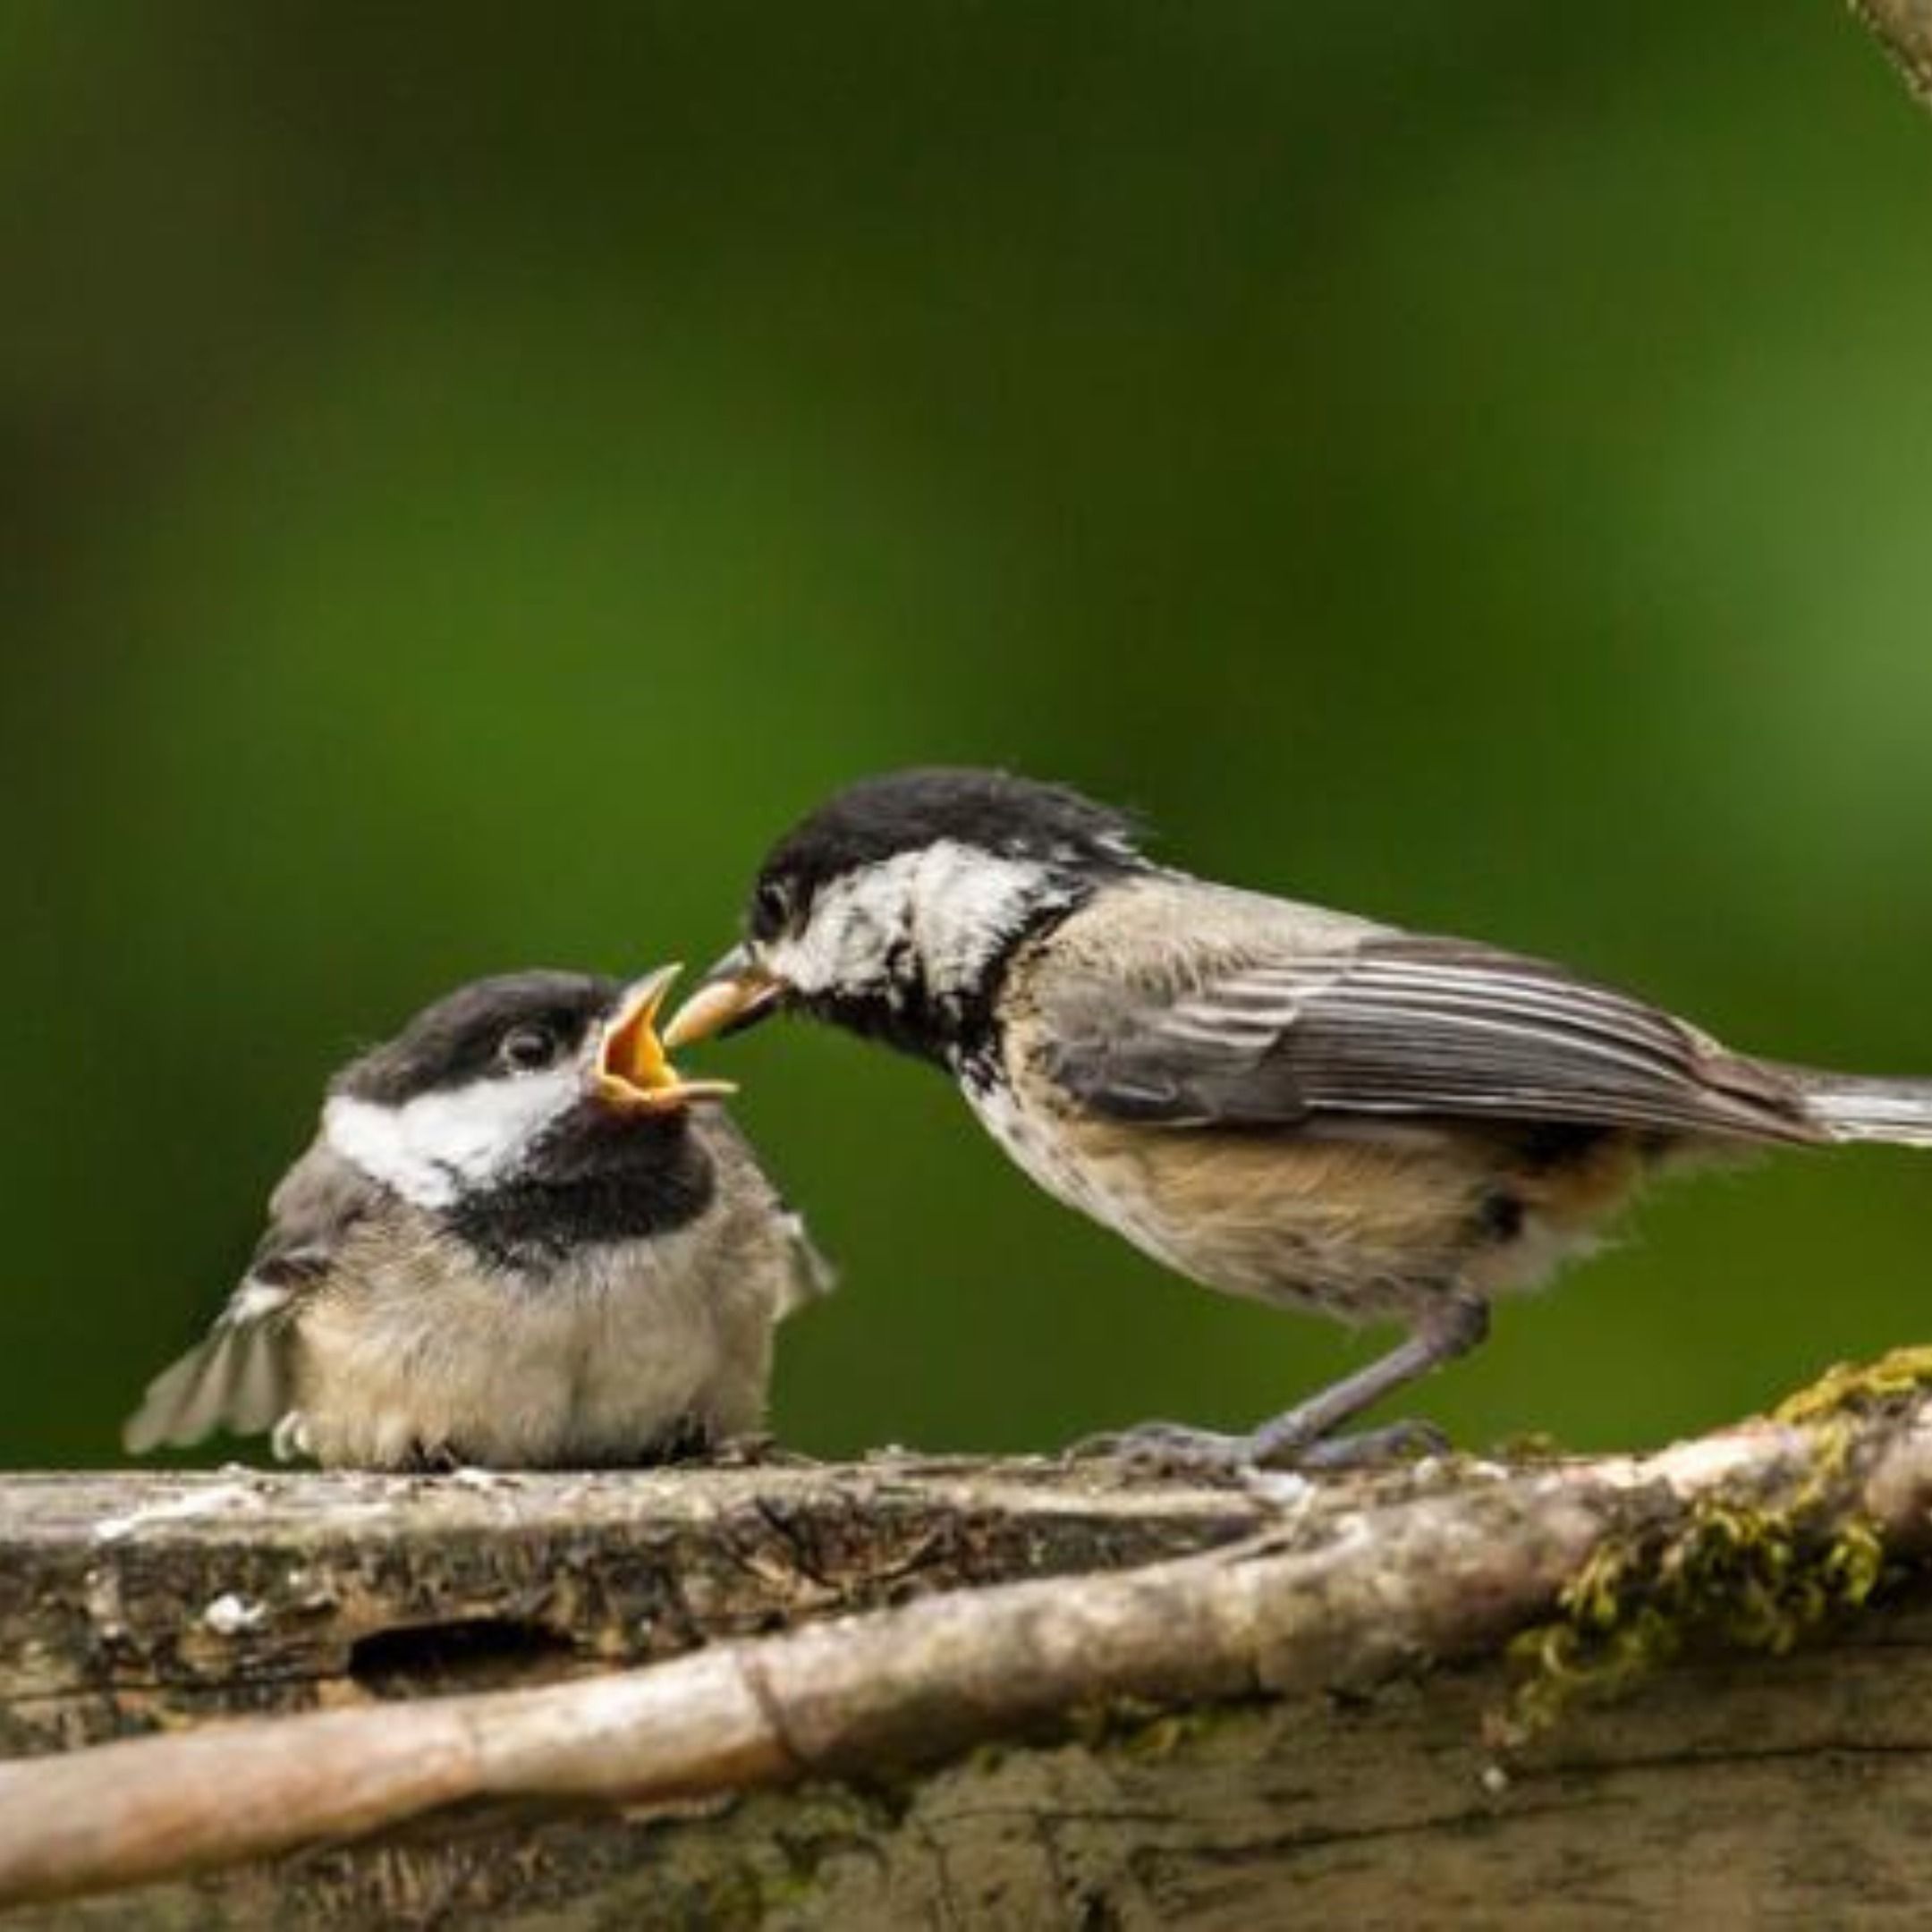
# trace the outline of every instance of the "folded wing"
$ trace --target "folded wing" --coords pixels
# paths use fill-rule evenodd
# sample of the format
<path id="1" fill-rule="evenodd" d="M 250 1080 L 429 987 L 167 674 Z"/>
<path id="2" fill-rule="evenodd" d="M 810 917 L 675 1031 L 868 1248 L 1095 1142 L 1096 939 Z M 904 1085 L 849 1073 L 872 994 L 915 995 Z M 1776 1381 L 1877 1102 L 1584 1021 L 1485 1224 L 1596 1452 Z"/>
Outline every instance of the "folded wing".
<path id="1" fill-rule="evenodd" d="M 1745 1140 L 1814 1141 L 1826 1137 L 1807 1113 L 1801 1086 L 1777 1070 L 1732 1053 L 1680 1020 L 1553 965 L 1462 940 L 1406 936 L 1374 936 L 1344 950 L 1258 957 L 1174 993 L 1072 975 L 1043 998 L 1046 1069 L 1083 1104 L 1107 1115 L 1181 1126 L 1292 1124 L 1327 1115 L 1425 1115 L 1580 1123 Z"/>

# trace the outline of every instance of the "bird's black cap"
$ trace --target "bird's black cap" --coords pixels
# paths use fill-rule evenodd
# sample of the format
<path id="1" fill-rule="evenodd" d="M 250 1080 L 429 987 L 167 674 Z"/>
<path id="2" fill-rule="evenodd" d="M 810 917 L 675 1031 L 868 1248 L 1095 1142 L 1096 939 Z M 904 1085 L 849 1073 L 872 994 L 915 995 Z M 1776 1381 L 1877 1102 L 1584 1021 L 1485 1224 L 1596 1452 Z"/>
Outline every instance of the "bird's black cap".
<path id="1" fill-rule="evenodd" d="M 1032 781 L 987 768 L 932 767 L 913 768 L 872 777 L 847 786 L 793 827 L 769 852 L 758 877 L 761 887 L 782 884 L 798 901 L 807 901 L 826 881 L 942 841 L 954 841 L 1000 857 L 1114 868 L 1136 863 L 1140 826 L 1131 816 L 1089 799 L 1070 787 Z M 754 902 L 752 927 L 758 934 L 761 905 L 778 910 L 762 891 Z"/>
<path id="2" fill-rule="evenodd" d="M 537 1029 L 552 1041 L 558 1059 L 580 1047 L 592 1025 L 614 1010 L 622 990 L 620 981 L 602 976 L 560 970 L 535 970 L 479 979 L 442 998 L 416 1015 L 394 1038 L 365 1053 L 335 1078 L 330 1092 L 386 1106 L 398 1106 L 422 1093 L 459 1088 L 502 1070 L 498 1055 L 507 1036 L 520 1029 Z"/>
<path id="3" fill-rule="evenodd" d="M 565 1258 L 589 1244 L 648 1238 L 692 1221 L 710 1203 L 716 1182 L 711 1158 L 690 1131 L 686 1112 L 614 1110 L 588 1094 L 533 1132 L 520 1161 L 484 1184 L 466 1186 L 444 1211 L 449 1229 L 496 1265 L 537 1267 Z M 331 1081 L 331 1096 L 398 1109 L 424 1096 L 563 1064 L 577 1055 L 593 1030 L 616 1012 L 626 992 L 622 982 L 597 974 L 538 970 L 480 979 L 457 989 L 417 1014 L 393 1040 L 365 1054 Z"/>

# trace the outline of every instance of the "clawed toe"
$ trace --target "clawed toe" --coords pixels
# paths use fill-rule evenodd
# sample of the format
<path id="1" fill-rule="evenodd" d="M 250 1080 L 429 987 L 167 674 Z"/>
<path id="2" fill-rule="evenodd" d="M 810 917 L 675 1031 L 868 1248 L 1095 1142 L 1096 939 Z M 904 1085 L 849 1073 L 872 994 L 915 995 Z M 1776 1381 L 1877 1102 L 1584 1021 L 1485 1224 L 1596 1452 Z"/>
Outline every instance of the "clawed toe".
<path id="1" fill-rule="evenodd" d="M 1261 1459 L 1270 1467 L 1289 1467 L 1317 1470 L 1346 1470 L 1417 1459 L 1447 1452 L 1451 1445 L 1447 1436 L 1437 1426 L 1418 1419 L 1408 1419 L 1378 1428 L 1323 1438 Z"/>
<path id="2" fill-rule="evenodd" d="M 815 1459 L 781 1446 L 775 1436 L 766 1432 L 725 1437 L 716 1443 L 706 1460 L 717 1468 L 802 1468 L 815 1466 Z"/>
<path id="3" fill-rule="evenodd" d="M 1200 1475 L 1223 1474 L 1241 1469 L 1251 1460 L 1247 1452 L 1249 1439 L 1165 1421 L 1154 1421 L 1081 1438 L 1064 1452 L 1071 1461 L 1104 1460 L 1121 1462 L 1146 1473 Z"/>

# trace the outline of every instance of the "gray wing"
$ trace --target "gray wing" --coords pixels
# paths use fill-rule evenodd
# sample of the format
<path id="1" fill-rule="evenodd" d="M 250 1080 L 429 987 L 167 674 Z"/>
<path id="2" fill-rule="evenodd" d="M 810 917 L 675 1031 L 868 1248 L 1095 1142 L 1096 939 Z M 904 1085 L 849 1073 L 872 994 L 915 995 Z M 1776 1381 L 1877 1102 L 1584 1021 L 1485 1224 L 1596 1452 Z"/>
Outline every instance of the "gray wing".
<path id="1" fill-rule="evenodd" d="M 1321 1116 L 1422 1114 L 1590 1123 L 1752 1140 L 1801 1141 L 1821 1139 L 1792 1083 L 1653 1007 L 1544 962 L 1458 939 L 1378 934 L 1342 950 L 1296 954 L 1284 947 L 1173 993 L 1108 982 L 1090 973 L 1070 978 L 1041 996 L 1045 1070 L 1089 1108 L 1113 1117 L 1182 1126 L 1291 1124 Z"/>
<path id="2" fill-rule="evenodd" d="M 131 1453 L 195 1443 L 219 1428 L 240 1436 L 269 1430 L 293 1404 L 294 1335 L 292 1316 L 301 1300 L 326 1277 L 344 1237 L 378 1195 L 376 1186 L 318 1141 L 292 1166 L 270 1199 L 270 1220 L 246 1275 L 202 1342 L 161 1373 L 148 1386 L 140 1407 L 123 1427 L 123 1444 Z"/>

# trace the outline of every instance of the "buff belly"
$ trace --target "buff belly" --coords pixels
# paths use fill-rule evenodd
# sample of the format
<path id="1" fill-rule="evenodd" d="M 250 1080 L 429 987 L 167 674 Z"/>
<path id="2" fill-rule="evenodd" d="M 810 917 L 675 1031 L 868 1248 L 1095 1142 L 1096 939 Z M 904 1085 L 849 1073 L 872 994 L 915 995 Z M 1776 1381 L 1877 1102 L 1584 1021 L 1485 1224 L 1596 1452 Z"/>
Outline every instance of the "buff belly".
<path id="1" fill-rule="evenodd" d="M 1657 1153 L 1625 1133 L 1594 1135 L 1555 1159 L 1532 1156 L 1512 1131 L 1477 1125 L 1378 1123 L 1265 1131 L 1144 1127 L 1021 1106 L 1008 1091 L 973 1096 L 975 1112 L 1011 1157 L 1041 1186 L 1191 1279 L 1224 1292 L 1352 1321 L 1413 1320 L 1451 1289 L 1486 1294 L 1534 1287 L 1564 1260 L 1591 1246 L 1602 1221 L 1628 1199 Z"/>
<path id="2" fill-rule="evenodd" d="M 392 1467 L 434 1456 L 493 1466 L 576 1465 L 640 1460 L 680 1435 L 723 1436 L 758 1424 L 768 1358 L 768 1324 L 713 1294 L 703 1271 L 682 1264 L 672 1236 L 641 1264 L 632 1249 L 583 1257 L 541 1283 L 473 1268 L 455 1275 L 438 1269 L 434 1292 L 424 1292 L 427 1256 L 360 1271 L 345 1267 L 340 1285 L 317 1297 L 301 1318 L 297 1418 L 285 1428 L 292 1445 L 325 1462 Z"/>

